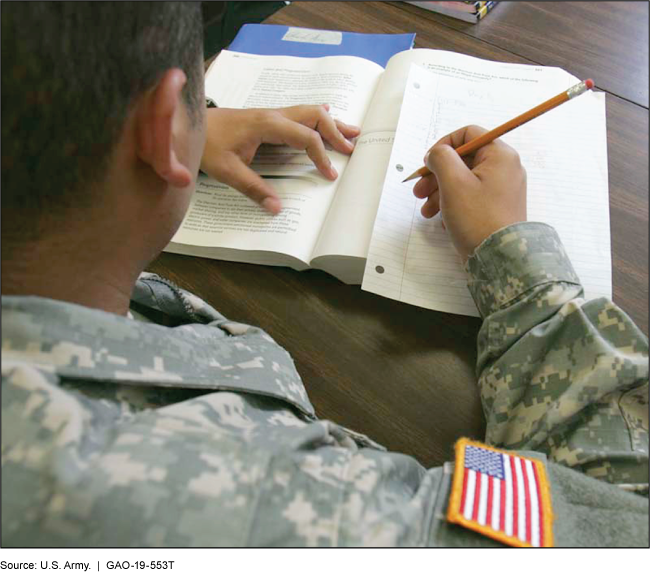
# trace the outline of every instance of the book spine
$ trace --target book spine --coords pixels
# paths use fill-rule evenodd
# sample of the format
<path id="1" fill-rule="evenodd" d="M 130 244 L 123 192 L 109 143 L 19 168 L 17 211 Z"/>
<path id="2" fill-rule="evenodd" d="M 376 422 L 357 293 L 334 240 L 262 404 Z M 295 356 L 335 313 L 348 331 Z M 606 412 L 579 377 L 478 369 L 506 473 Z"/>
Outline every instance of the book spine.
<path id="1" fill-rule="evenodd" d="M 473 0 L 475 1 L 461 2 L 444 2 L 452 9 L 472 13 L 476 13 L 487 4 L 490 3 L 486 0 Z"/>
<path id="2" fill-rule="evenodd" d="M 494 7 L 497 3 L 496 1 L 488 1 L 484 6 L 478 10 L 476 14 L 477 18 L 477 20 L 479 20 L 485 17 Z"/>
<path id="3" fill-rule="evenodd" d="M 486 15 L 499 2 L 493 1 L 479 2 L 482 6 L 475 11 L 469 11 L 465 9 L 459 9 L 459 7 L 464 8 L 476 9 L 472 6 L 467 5 L 463 2 L 433 2 L 411 1 L 407 0 L 407 3 L 422 7 L 430 11 L 471 23 L 476 23 Z"/>
<path id="4" fill-rule="evenodd" d="M 459 1 L 432 1 L 430 2 L 409 2 L 425 8 L 431 11 L 438 12 L 442 10 L 467 14 L 475 14 L 481 7 L 488 2 L 482 1 L 476 1 L 467 3 Z"/>
<path id="5" fill-rule="evenodd" d="M 467 2 L 473 9 L 474 12 L 477 12 L 487 4 L 490 3 L 487 1 L 476 1 L 472 2 Z"/>

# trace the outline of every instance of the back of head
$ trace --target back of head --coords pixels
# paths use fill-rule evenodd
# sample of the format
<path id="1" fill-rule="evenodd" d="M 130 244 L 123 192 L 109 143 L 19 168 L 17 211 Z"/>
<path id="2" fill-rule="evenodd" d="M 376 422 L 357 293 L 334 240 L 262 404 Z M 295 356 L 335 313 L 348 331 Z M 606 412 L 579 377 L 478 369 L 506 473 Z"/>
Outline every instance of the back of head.
<path id="1" fill-rule="evenodd" d="M 166 70 L 177 67 L 185 72 L 187 79 L 183 94 L 191 115 L 204 105 L 201 68 L 202 54 L 202 22 L 199 2 L 2 2 L 2 222 L 3 256 L 5 240 L 10 242 L 38 239 L 75 211 L 93 204 L 132 103 L 154 85 Z"/>

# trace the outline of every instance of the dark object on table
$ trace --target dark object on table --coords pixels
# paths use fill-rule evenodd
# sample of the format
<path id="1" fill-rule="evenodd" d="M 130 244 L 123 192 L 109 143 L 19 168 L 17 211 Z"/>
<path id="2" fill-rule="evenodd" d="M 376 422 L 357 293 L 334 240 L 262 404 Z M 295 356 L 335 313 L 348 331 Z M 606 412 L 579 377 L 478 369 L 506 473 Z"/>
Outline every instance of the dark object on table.
<path id="1" fill-rule="evenodd" d="M 208 2 L 201 2 L 204 25 L 204 56 L 206 60 L 229 45 L 243 24 L 248 23 L 259 23 L 286 5 L 285 1 L 253 1 L 249 2 L 235 1 L 226 2 L 225 13 L 222 2 Z"/>

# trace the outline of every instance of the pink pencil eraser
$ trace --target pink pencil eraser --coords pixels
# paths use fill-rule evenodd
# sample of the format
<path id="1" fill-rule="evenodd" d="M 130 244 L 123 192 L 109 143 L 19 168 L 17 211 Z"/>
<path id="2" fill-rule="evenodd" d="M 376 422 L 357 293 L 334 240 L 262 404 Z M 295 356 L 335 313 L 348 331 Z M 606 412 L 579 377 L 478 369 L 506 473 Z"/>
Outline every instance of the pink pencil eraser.
<path id="1" fill-rule="evenodd" d="M 585 84 L 588 89 L 593 89 L 594 85 L 595 85 L 592 79 L 587 79 L 586 81 L 585 79 Z"/>

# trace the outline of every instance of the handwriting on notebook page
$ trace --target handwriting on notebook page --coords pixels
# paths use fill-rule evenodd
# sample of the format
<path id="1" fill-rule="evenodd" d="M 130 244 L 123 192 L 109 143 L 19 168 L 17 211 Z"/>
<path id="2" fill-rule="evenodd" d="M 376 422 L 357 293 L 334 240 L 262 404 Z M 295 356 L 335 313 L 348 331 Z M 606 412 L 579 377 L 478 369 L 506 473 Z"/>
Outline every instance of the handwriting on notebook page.
<path id="1" fill-rule="evenodd" d="M 466 286 L 465 273 L 438 216 L 428 221 L 419 214 L 423 200 L 415 199 L 411 191 L 415 182 L 401 183 L 405 176 L 421 166 L 426 150 L 444 135 L 466 125 L 475 124 L 491 129 L 540 103 L 547 95 L 534 82 L 517 82 L 511 77 L 479 82 L 475 79 L 435 73 L 413 65 L 410 72 L 388 170 L 373 231 L 362 288 L 381 295 L 430 309 L 476 316 L 478 312 Z M 611 297 L 611 245 L 610 241 L 604 96 L 590 93 L 564 105 L 503 136 L 503 140 L 518 151 L 528 175 L 528 220 L 545 222 L 556 228 L 583 283 L 587 297 L 604 296 Z"/>

